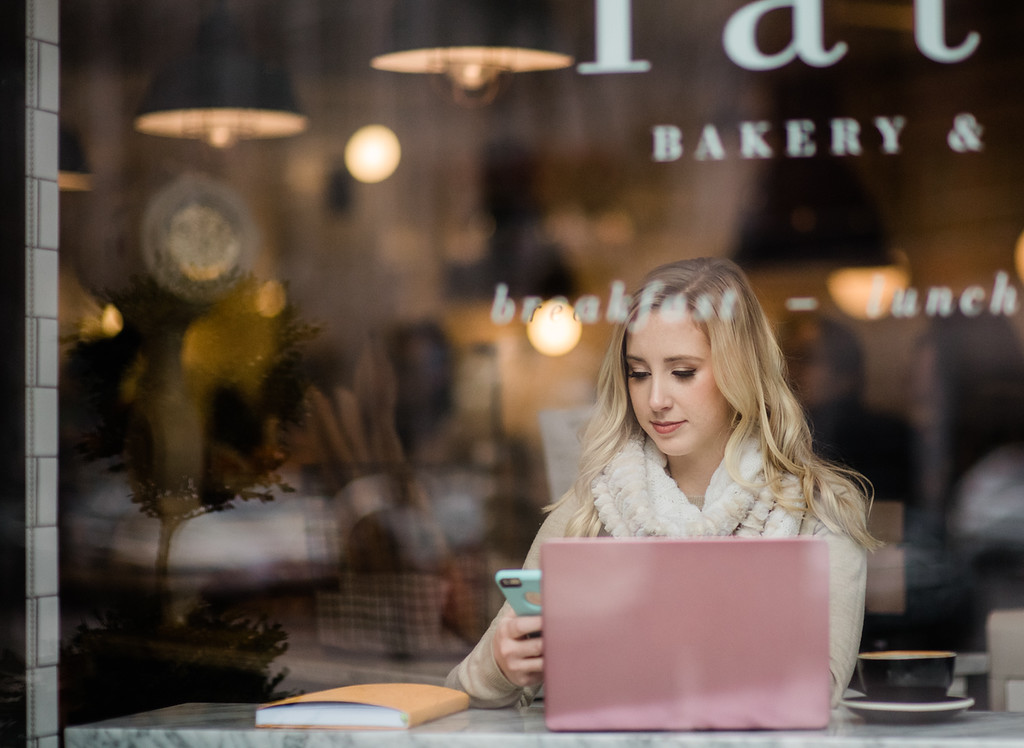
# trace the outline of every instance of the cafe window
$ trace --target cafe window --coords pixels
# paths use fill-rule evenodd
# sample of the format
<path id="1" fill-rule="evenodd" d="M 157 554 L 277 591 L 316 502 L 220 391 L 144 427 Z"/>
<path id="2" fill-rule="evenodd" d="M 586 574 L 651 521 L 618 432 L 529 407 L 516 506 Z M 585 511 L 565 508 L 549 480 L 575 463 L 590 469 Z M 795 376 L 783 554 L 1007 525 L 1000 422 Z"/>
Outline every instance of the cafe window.
<path id="1" fill-rule="evenodd" d="M 494 572 L 521 564 L 547 507 L 574 478 L 576 435 L 594 399 L 598 366 L 623 297 L 654 265 L 694 256 L 731 256 L 746 270 L 777 331 L 821 453 L 863 472 L 875 487 L 872 528 L 888 545 L 871 557 L 863 647 L 983 649 L 987 613 L 1024 604 L 1024 221 L 1021 110 L 1023 7 L 997 2 L 597 0 L 539 2 L 60 0 L 60 159 L 79 153 L 60 197 L 60 561 L 62 710 L 75 723 L 190 701 L 262 702 L 286 693 L 389 678 L 440 681 L 475 643 L 500 605 Z M 439 52 L 422 61 L 406 51 L 434 45 L 484 47 L 479 58 Z"/>

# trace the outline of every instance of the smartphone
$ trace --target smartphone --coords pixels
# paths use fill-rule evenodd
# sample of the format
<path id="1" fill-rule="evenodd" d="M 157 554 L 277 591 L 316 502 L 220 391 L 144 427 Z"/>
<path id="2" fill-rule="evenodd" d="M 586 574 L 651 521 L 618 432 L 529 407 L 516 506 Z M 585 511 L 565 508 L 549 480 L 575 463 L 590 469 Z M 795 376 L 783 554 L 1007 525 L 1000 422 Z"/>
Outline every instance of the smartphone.
<path id="1" fill-rule="evenodd" d="M 498 571 L 495 576 L 495 581 L 516 614 L 526 616 L 535 616 L 541 614 L 541 570 L 506 569 Z"/>

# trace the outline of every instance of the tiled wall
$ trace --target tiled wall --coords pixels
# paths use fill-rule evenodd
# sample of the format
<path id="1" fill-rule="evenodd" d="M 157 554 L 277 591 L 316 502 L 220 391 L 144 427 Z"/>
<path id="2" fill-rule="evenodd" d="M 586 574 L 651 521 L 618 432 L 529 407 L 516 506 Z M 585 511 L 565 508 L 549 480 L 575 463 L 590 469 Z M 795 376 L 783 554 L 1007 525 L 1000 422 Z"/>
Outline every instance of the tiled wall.
<path id="1" fill-rule="evenodd" d="M 26 318 L 26 437 L 26 539 L 27 715 L 29 746 L 58 747 L 58 673 L 59 631 L 57 514 L 58 354 L 57 309 L 58 286 L 59 193 L 57 184 L 58 162 L 59 52 L 58 0 L 26 0 Z"/>

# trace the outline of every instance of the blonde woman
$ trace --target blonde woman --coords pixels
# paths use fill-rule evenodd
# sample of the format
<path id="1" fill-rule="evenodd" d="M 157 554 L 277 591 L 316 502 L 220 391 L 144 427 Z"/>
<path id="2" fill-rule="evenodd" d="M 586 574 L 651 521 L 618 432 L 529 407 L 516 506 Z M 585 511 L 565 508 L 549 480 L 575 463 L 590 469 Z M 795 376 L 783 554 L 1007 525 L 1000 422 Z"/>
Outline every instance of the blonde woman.
<path id="1" fill-rule="evenodd" d="M 594 414 L 583 435 L 579 474 L 573 488 L 552 506 L 524 562 L 524 568 L 538 568 L 541 543 L 559 536 L 818 536 L 828 541 L 830 561 L 830 662 L 833 702 L 838 702 L 854 670 L 863 619 L 867 551 L 877 545 L 865 526 L 868 502 L 863 478 L 815 456 L 806 419 L 787 383 L 784 360 L 769 323 L 741 269 L 727 259 L 700 258 L 655 268 L 632 297 L 628 318 L 616 328 L 600 370 Z M 448 686 L 466 691 L 478 708 L 530 702 L 543 682 L 543 641 L 540 616 L 516 616 L 506 603 L 476 647 L 448 676 Z"/>

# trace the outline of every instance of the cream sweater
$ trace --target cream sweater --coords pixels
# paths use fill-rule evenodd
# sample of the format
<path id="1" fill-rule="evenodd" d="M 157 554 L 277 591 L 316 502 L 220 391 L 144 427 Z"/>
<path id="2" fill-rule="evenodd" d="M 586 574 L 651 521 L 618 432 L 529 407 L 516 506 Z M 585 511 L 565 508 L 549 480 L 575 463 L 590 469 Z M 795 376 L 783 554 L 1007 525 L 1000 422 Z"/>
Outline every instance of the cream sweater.
<path id="1" fill-rule="evenodd" d="M 833 705 L 837 704 L 852 676 L 860 643 L 863 622 L 866 574 L 866 551 L 849 538 L 831 532 L 817 519 L 809 518 L 802 523 L 801 534 L 823 538 L 827 542 L 830 562 L 830 663 Z M 531 702 L 539 688 L 521 689 L 507 680 L 495 662 L 492 652 L 492 640 L 497 623 L 504 615 L 514 615 L 506 602 L 471 653 L 448 674 L 446 685 L 469 693 L 472 707 L 493 708 Z M 562 537 L 573 508 L 565 502 L 548 515 L 534 540 L 523 565 L 527 569 L 539 568 L 540 546 L 548 539 Z"/>

